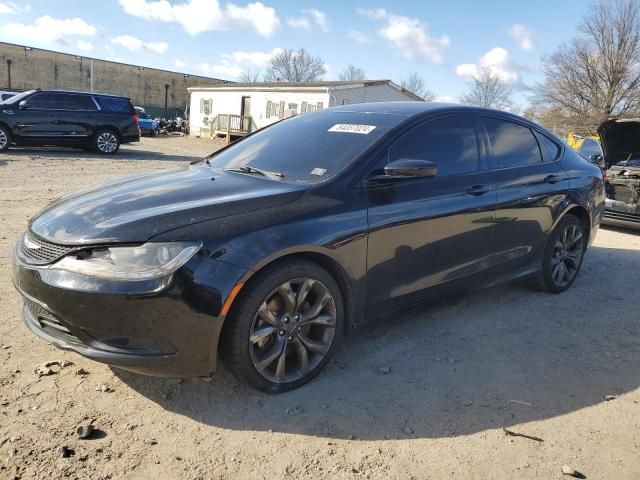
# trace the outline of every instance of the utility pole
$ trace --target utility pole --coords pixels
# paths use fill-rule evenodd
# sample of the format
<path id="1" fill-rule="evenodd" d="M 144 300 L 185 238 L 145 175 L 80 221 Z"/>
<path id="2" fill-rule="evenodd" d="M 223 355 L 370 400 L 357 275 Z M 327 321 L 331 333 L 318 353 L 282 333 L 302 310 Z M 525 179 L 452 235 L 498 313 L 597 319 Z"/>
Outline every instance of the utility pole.
<path id="1" fill-rule="evenodd" d="M 93 59 L 90 59 L 90 91 L 93 92 L 94 90 L 94 70 Z"/>
<path id="2" fill-rule="evenodd" d="M 169 84 L 165 84 L 165 97 L 164 116 L 166 118 L 168 118 L 167 112 L 168 104 L 168 90 L 170 86 Z"/>

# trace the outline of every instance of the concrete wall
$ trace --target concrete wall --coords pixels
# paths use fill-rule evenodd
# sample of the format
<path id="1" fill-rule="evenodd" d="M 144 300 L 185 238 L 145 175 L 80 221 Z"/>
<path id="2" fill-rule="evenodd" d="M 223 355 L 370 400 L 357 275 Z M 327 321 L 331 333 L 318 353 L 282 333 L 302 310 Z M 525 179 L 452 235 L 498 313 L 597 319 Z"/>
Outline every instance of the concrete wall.
<path id="1" fill-rule="evenodd" d="M 312 104 L 317 108 L 320 101 L 323 108 L 327 108 L 329 103 L 329 97 L 325 88 L 314 91 L 307 91 L 303 92 L 294 90 L 286 91 L 224 90 L 192 90 L 190 113 L 190 135 L 195 136 L 200 136 L 200 129 L 205 126 L 204 117 L 207 116 L 212 122 L 217 114 L 234 114 L 239 115 L 241 112 L 242 96 L 249 96 L 251 100 L 250 112 L 255 128 L 261 128 L 280 120 L 280 116 L 267 115 L 267 102 L 278 103 L 278 109 L 281 101 L 285 101 L 285 117 L 295 113 L 289 110 L 290 103 L 296 105 L 296 114 L 301 113 L 302 103 Z M 201 111 L 201 100 L 211 100 L 211 113 L 207 115 Z"/>
<path id="2" fill-rule="evenodd" d="M 169 84 L 167 101 L 169 109 L 184 109 L 189 101 L 188 87 L 196 86 L 209 86 L 223 83 L 222 80 L 125 64 L 103 60 L 93 59 L 93 91 L 114 94 L 130 97 L 135 105 L 154 108 L 165 108 L 165 85 Z M 91 86 L 91 59 L 83 57 L 16 45 L 0 42 L 0 90 L 27 90 L 36 88 L 53 89 L 90 90 Z M 9 69 L 11 81 L 9 86 Z"/>

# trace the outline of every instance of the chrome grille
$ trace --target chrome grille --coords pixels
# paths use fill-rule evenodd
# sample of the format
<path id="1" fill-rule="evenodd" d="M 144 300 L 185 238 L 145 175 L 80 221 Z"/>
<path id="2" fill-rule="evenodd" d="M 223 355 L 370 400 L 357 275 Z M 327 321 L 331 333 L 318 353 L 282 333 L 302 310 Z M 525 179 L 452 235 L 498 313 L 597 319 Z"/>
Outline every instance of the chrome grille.
<path id="1" fill-rule="evenodd" d="M 73 251 L 78 250 L 85 247 L 75 246 L 67 246 L 55 244 L 44 240 L 27 231 L 19 241 L 19 252 L 21 257 L 28 263 L 41 265 L 51 263 Z"/>

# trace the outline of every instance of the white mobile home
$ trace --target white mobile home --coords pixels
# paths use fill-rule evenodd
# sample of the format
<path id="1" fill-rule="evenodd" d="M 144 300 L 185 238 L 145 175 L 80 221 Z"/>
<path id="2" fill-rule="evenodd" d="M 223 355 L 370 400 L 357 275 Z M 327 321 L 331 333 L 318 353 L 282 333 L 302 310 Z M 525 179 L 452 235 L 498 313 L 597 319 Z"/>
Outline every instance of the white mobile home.
<path id="1" fill-rule="evenodd" d="M 190 93 L 190 131 L 192 136 L 210 136 L 230 130 L 232 135 L 243 135 L 287 117 L 333 106 L 358 103 L 392 101 L 423 101 L 419 97 L 388 80 L 369 81 L 356 81 L 283 82 L 255 83 L 247 84 L 229 83 L 208 87 L 192 87 L 188 89 Z"/>

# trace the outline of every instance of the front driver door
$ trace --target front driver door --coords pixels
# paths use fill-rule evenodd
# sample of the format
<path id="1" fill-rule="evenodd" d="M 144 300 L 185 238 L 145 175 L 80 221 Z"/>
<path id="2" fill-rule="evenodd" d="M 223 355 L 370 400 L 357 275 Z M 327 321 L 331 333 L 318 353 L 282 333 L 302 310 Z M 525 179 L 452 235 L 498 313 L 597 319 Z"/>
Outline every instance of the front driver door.
<path id="1" fill-rule="evenodd" d="M 368 186 L 368 219 L 369 227 L 368 248 L 367 305 L 369 313 L 374 315 L 398 306 L 411 304 L 439 294 L 457 286 L 471 276 L 481 275 L 486 267 L 485 259 L 489 256 L 496 195 L 491 175 L 487 169 L 483 143 L 479 134 L 477 117 L 473 115 L 454 115 L 429 120 L 415 127 L 393 144 L 370 175 L 380 174 L 385 163 L 402 158 L 411 158 L 431 161 L 439 165 L 436 177 L 404 180 L 381 186 L 373 184 Z"/>
<path id="2" fill-rule="evenodd" d="M 19 118 L 16 124 L 17 135 L 27 141 L 34 142 L 41 142 L 59 137 L 59 132 L 56 127 L 57 113 L 57 97 L 55 93 L 49 93 L 45 92 L 34 94 L 25 100 L 26 106 L 17 113 Z"/>

